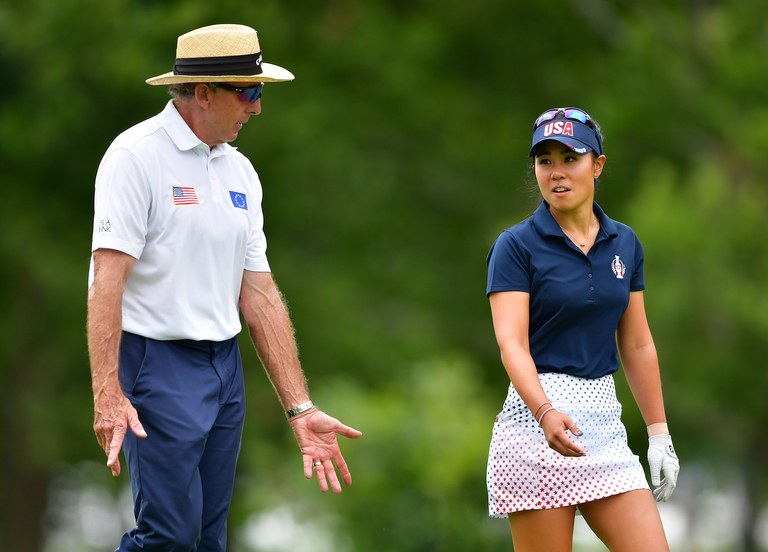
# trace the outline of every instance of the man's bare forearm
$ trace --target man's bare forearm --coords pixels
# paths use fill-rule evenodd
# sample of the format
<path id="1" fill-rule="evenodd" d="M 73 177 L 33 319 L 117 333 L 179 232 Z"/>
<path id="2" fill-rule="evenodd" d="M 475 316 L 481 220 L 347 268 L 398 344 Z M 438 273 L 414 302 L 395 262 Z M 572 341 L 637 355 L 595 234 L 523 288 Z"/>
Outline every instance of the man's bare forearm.
<path id="1" fill-rule="evenodd" d="M 293 329 L 286 306 L 278 289 L 269 273 L 250 273 L 246 271 L 241 292 L 240 308 L 259 356 L 284 408 L 289 409 L 307 401 L 309 397 L 306 381 L 300 365 Z"/>
<path id="2" fill-rule="evenodd" d="M 113 396 L 119 388 L 118 371 L 120 342 L 122 330 L 122 297 L 128 274 L 132 265 L 132 258 L 115 251 L 97 251 L 94 255 L 95 272 L 94 281 L 88 292 L 87 336 L 94 400 L 102 399 L 106 396 Z"/>
<path id="3" fill-rule="evenodd" d="M 113 393 L 118 381 L 118 355 L 121 333 L 120 296 L 115 297 L 106 290 L 100 289 L 95 285 L 89 290 L 88 303 L 87 336 L 94 400 Z"/>

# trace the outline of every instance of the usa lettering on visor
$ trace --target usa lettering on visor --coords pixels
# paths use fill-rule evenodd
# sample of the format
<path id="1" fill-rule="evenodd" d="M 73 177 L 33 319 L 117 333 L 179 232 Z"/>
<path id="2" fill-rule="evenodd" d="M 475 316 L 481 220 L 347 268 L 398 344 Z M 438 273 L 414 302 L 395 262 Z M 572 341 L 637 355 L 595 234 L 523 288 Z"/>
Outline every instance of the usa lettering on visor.
<path id="1" fill-rule="evenodd" d="M 546 124 L 544 127 L 544 137 L 555 135 L 574 136 L 573 124 L 569 122 L 565 121 L 558 121 Z"/>

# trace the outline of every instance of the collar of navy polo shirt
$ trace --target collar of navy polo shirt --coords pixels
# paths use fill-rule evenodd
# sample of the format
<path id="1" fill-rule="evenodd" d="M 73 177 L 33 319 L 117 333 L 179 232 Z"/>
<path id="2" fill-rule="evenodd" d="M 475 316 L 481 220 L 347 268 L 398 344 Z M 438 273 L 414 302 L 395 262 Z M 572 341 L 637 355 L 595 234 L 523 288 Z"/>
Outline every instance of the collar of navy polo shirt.
<path id="1" fill-rule="evenodd" d="M 549 204 L 543 200 L 532 216 L 532 220 L 535 230 L 543 237 L 550 236 L 563 238 L 570 242 L 561 228 L 549 210 Z M 593 201 L 593 210 L 600 224 L 600 228 L 596 240 L 596 242 L 606 239 L 618 237 L 619 233 L 614 221 L 608 217 L 597 203 Z"/>

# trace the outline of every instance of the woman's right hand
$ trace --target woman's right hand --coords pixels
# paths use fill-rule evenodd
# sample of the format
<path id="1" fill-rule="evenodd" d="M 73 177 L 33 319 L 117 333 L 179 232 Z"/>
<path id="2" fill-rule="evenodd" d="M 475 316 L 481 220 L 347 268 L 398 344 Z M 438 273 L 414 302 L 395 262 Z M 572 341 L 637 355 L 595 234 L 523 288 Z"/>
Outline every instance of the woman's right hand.
<path id="1" fill-rule="evenodd" d="M 583 450 L 573 441 L 571 436 L 580 437 L 583 433 L 568 415 L 553 408 L 540 419 L 540 424 L 549 447 L 564 456 L 573 457 L 584 456 Z"/>

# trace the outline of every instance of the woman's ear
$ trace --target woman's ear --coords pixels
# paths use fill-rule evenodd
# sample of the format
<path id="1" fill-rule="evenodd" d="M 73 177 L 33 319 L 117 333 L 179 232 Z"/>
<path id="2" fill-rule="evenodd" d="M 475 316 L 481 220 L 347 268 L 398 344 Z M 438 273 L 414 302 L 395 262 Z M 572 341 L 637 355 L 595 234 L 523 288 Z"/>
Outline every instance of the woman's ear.
<path id="1" fill-rule="evenodd" d="M 606 157 L 603 153 L 595 158 L 593 163 L 594 173 L 594 177 L 597 178 L 601 175 L 606 161 Z"/>

